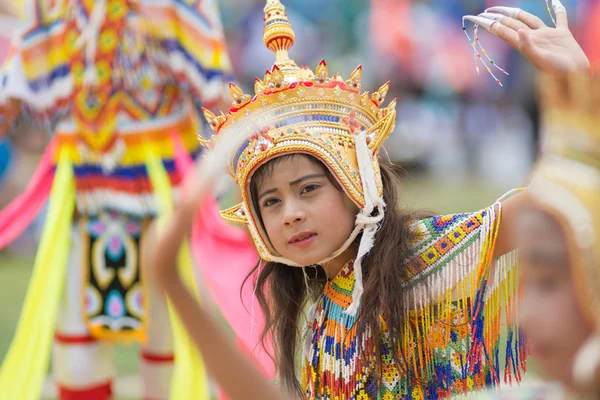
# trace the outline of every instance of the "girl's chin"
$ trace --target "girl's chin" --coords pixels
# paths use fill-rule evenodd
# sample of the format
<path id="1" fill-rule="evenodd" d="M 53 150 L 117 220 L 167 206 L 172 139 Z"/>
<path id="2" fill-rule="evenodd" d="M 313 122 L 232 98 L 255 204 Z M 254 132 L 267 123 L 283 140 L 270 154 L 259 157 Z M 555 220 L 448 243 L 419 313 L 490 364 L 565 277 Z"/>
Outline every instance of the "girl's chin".
<path id="1" fill-rule="evenodd" d="M 327 258 L 327 256 L 313 256 L 307 257 L 306 254 L 302 256 L 295 255 L 297 256 L 291 255 L 287 257 L 285 257 L 289 260 L 302 267 L 308 267 L 313 266 L 318 264 L 323 260 Z"/>

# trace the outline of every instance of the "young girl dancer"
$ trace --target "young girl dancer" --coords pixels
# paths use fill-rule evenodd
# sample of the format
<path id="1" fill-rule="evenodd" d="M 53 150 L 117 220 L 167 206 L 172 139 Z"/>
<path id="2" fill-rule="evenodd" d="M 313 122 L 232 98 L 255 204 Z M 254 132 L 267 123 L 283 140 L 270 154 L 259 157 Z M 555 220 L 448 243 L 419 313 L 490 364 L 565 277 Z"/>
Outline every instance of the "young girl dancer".
<path id="1" fill-rule="evenodd" d="M 329 74 L 324 61 L 313 72 L 305 67 L 300 68 L 286 55 L 295 38 L 283 7 L 278 0 L 269 0 L 265 8 L 265 45 L 276 54 L 276 63 L 263 80 L 256 79 L 254 99 L 232 85 L 233 106 L 227 115 L 204 114 L 217 134 L 208 145 L 214 146 L 213 157 L 205 161 L 203 178 L 189 178 L 186 198 L 158 238 L 152 259 L 157 277 L 184 318 L 214 376 L 234 398 L 280 398 L 233 350 L 183 289 L 172 265 L 179 244 L 187 232 L 198 201 L 209 186 L 205 168 L 220 158 L 226 145 L 241 144 L 227 157 L 229 170 L 241 187 L 243 203 L 222 213 L 227 220 L 247 224 L 262 259 L 249 277 L 266 319 L 262 339 L 273 339 L 279 378 L 287 392 L 308 398 L 354 399 L 443 398 L 522 377 L 527 351 L 517 328 L 516 309 L 519 275 L 509 234 L 524 194 L 517 194 L 479 212 L 422 218 L 398 206 L 399 183 L 390 167 L 379 164 L 378 151 L 395 124 L 395 102 L 382 107 L 388 83 L 372 94 L 360 93 L 362 68 L 355 69 L 348 80 Z M 549 70 L 556 70 L 580 48 L 573 40 L 543 51 L 551 53 Z M 500 330 L 503 312 L 509 332 L 505 343 L 501 343 Z M 588 68 L 585 56 L 573 60 L 578 68 Z M 507 17 L 488 27 L 507 26 L 513 18 Z M 534 16 L 522 12 L 514 17 L 521 22 Z M 500 366 L 500 351 L 505 352 L 505 365 Z M 300 352 L 302 367 L 296 368 L 296 357 Z"/>

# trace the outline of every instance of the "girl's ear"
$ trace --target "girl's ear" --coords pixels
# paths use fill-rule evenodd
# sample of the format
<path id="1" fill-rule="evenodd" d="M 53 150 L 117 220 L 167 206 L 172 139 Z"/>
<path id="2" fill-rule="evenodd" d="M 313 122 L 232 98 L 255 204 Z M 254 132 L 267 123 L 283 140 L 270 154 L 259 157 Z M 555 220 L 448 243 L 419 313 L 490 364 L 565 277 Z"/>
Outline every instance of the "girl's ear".
<path id="1" fill-rule="evenodd" d="M 248 221 L 247 216 L 242 203 L 227 209 L 220 212 L 221 216 L 226 220 L 234 223 L 247 225 Z"/>

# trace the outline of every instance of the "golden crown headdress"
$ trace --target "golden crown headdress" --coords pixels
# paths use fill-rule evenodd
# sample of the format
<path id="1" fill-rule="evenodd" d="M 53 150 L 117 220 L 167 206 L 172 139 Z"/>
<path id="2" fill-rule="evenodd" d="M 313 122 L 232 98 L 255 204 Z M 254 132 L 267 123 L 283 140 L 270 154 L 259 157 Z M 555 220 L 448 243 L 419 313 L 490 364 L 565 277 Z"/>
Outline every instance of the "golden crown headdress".
<path id="1" fill-rule="evenodd" d="M 288 57 L 288 51 L 293 45 L 295 37 L 284 7 L 279 0 L 268 0 L 264 9 L 264 43 L 276 56 L 275 63 L 262 80 L 256 77 L 254 88 L 256 94 L 252 97 L 233 84 L 229 85 L 233 104 L 227 114 L 216 115 L 204 109 L 205 117 L 215 133 L 211 140 L 203 142 L 210 148 L 212 141 L 218 141 L 221 132 L 248 138 L 229 161 L 229 171 L 241 188 L 243 203 L 222 212 L 223 218 L 234 222 L 248 224 L 261 257 L 266 261 L 277 260 L 277 254 L 270 244 L 258 221 L 256 211 L 249 193 L 248 183 L 256 169 L 270 159 L 289 153 L 304 153 L 315 157 L 329 168 L 354 203 L 362 210 L 372 202 L 365 194 L 365 178 L 361 172 L 360 161 L 361 156 L 357 156 L 357 138 L 365 136 L 369 152 L 370 164 L 379 196 L 382 190 L 377 153 L 383 142 L 394 128 L 395 120 L 395 99 L 386 107 L 381 106 L 389 88 L 389 82 L 370 95 L 366 92 L 360 94 L 362 73 L 362 66 L 357 67 L 346 81 L 338 74 L 330 76 L 325 61 L 321 61 L 314 72 L 307 67 L 299 67 Z M 245 123 L 249 119 L 254 123 Z"/>
<path id="2" fill-rule="evenodd" d="M 542 155 L 534 169 L 533 181 L 529 191 L 532 199 L 544 209 L 556 216 L 566 229 L 573 276 L 582 305 L 591 322 L 600 330 L 600 80 L 597 76 L 593 77 L 587 72 L 561 76 L 544 75 L 539 84 L 543 117 L 543 140 Z"/>

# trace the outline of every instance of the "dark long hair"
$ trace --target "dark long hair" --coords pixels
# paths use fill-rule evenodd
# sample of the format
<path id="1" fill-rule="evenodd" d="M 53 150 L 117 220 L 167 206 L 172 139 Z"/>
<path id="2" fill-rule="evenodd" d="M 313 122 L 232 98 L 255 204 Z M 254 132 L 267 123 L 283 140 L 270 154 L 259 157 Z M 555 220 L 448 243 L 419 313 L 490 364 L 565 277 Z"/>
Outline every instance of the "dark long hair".
<path id="1" fill-rule="evenodd" d="M 411 233 L 408 223 L 420 217 L 416 213 L 401 209 L 398 203 L 400 183 L 399 168 L 382 163 L 381 170 L 383 185 L 383 196 L 387 208 L 373 247 L 362 262 L 364 290 L 357 326 L 357 333 L 361 336 L 367 329 L 373 332 L 380 332 L 380 318 L 381 310 L 385 310 L 385 318 L 391 344 L 400 350 L 401 336 L 400 328 L 403 315 L 403 299 L 400 284 L 406 281 L 408 274 L 403 262 L 411 256 Z M 303 309 L 307 302 L 316 300 L 323 290 L 327 279 L 325 271 L 319 266 L 305 268 L 309 279 L 307 283 L 302 268 L 291 267 L 284 264 L 268 262 L 259 262 L 246 278 L 244 284 L 251 280 L 256 286 L 256 297 L 265 316 L 265 326 L 261 336 L 263 343 L 270 337 L 273 343 L 275 361 L 282 386 L 288 391 L 302 396 L 302 389 L 297 377 L 295 362 L 297 350 L 301 338 L 300 323 Z M 329 170 L 319 161 L 309 156 L 295 154 L 277 158 L 264 165 L 256 172 L 251 181 L 250 191 L 255 205 L 256 203 L 257 188 L 262 180 L 271 174 L 276 164 L 289 157 L 308 157 L 323 168 L 331 182 L 341 191 L 341 187 Z M 374 335 L 376 353 L 381 349 L 381 335 Z M 380 375 L 381 360 L 377 357 L 376 373 Z M 401 354 L 395 354 L 397 365 L 401 365 Z M 310 288 L 311 296 L 306 288 Z"/>

